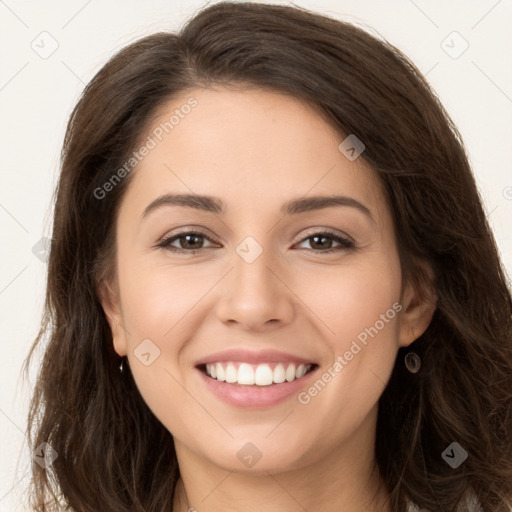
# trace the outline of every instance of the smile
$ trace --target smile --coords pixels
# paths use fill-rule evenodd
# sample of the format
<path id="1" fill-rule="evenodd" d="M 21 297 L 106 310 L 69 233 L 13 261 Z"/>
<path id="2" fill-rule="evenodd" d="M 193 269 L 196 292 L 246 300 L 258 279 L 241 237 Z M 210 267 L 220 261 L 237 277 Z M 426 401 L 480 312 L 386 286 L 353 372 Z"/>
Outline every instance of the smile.
<path id="1" fill-rule="evenodd" d="M 290 382 L 303 377 L 312 370 L 315 365 L 311 364 L 279 363 L 273 362 L 258 364 L 252 364 L 244 362 L 226 362 L 208 363 L 204 365 L 203 371 L 210 377 L 220 382 L 249 386 L 268 386 L 274 384 L 281 384 L 286 382 Z"/>

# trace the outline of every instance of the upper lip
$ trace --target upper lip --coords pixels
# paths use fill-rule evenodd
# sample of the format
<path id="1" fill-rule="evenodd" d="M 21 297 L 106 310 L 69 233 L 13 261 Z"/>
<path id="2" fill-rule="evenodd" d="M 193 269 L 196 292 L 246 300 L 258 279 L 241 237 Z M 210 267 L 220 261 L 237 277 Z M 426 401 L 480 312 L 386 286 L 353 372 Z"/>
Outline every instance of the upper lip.
<path id="1" fill-rule="evenodd" d="M 312 360 L 278 351 L 274 350 L 268 350 L 250 351 L 246 349 L 241 349 L 235 348 L 214 353 L 202 358 L 196 362 L 196 366 L 224 361 L 239 362 L 245 362 L 253 364 L 257 364 L 269 362 L 294 363 L 297 364 L 315 364 Z"/>

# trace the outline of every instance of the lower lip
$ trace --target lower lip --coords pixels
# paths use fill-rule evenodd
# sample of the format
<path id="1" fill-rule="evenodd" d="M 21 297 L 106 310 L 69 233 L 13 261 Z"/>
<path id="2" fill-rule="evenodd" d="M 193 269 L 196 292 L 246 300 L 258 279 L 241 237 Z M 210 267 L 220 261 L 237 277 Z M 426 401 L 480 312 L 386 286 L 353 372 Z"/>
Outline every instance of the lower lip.
<path id="1" fill-rule="evenodd" d="M 279 384 L 273 384 L 266 386 L 246 385 L 232 384 L 219 381 L 208 376 L 201 370 L 197 369 L 205 383 L 213 394 L 225 402 L 236 407 L 255 408 L 270 407 L 278 404 L 299 393 L 311 376 L 315 373 L 317 368 L 304 376 L 291 382 L 286 382 Z"/>

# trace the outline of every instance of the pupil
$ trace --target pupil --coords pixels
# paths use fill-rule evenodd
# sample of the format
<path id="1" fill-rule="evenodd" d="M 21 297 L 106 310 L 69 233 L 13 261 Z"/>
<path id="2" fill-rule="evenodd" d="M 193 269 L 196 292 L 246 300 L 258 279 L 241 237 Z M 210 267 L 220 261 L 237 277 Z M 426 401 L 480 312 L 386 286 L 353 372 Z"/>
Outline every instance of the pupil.
<path id="1" fill-rule="evenodd" d="M 202 237 L 201 235 L 197 235 L 191 234 L 193 235 L 186 235 L 183 237 L 186 241 L 186 246 L 193 246 L 193 248 L 200 248 Z M 196 239 L 200 240 L 194 244 L 194 242 L 190 243 L 190 239 Z"/>
<path id="2" fill-rule="evenodd" d="M 313 241 L 314 241 L 312 245 L 316 245 L 317 244 L 317 240 L 323 240 L 324 242 L 327 240 L 331 241 L 329 237 L 322 236 L 316 235 L 314 236 L 313 237 Z M 328 242 L 327 241 L 327 246 L 325 246 L 325 243 L 320 242 L 319 245 L 322 246 L 323 249 L 330 248 L 331 244 Z"/>

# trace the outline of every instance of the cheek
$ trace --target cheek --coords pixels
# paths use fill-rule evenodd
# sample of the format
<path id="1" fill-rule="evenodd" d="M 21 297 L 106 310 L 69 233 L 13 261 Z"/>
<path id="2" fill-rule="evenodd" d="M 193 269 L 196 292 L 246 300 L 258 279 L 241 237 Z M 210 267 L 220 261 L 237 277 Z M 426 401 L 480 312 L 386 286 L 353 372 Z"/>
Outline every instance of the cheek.
<path id="1" fill-rule="evenodd" d="M 127 256 L 120 259 L 119 269 L 121 302 L 127 340 L 127 349 L 131 371 L 142 397 L 157 418 L 165 424 L 169 424 L 169 411 L 180 409 L 180 416 L 172 415 L 173 430 L 183 424 L 180 418 L 198 414 L 197 405 L 180 383 L 189 368 L 183 365 L 182 352 L 200 322 L 199 316 L 202 311 L 201 299 L 218 279 L 217 275 L 210 267 L 209 272 L 201 272 L 198 268 L 172 267 L 165 265 L 148 265 Z"/>
<path id="2" fill-rule="evenodd" d="M 157 418 L 172 431 L 187 431 L 182 418 L 194 417 L 198 414 L 197 405 L 186 390 L 180 383 L 183 379 L 180 357 L 182 348 L 186 345 L 193 315 L 188 314 L 207 289 L 208 281 L 190 281 L 191 273 L 138 265 L 127 258 L 120 267 L 120 289 L 123 314 L 127 336 L 127 347 L 130 369 L 138 389 L 146 404 Z M 171 413 L 179 409 L 180 415 Z"/>
<path id="3" fill-rule="evenodd" d="M 314 279 L 303 281 L 302 296 L 307 297 L 307 305 L 320 320 L 331 359 L 318 375 L 318 379 L 300 398 L 299 402 L 315 411 L 320 417 L 329 417 L 329 421 L 336 423 L 335 431 L 341 428 L 341 423 L 350 419 L 356 423 L 364 417 L 378 400 L 384 389 L 393 368 L 398 348 L 399 316 L 402 307 L 400 303 L 401 277 L 398 257 L 375 256 L 357 264 L 316 273 Z"/>
<path id="4" fill-rule="evenodd" d="M 171 268 L 164 265 L 143 265 L 136 262 L 125 261 L 120 270 L 120 276 L 125 278 L 120 281 L 121 302 L 127 330 L 139 336 L 160 339 L 166 339 L 172 335 L 173 329 L 182 327 L 187 321 L 187 315 L 191 312 L 215 281 L 213 272 L 201 274 L 197 269 L 181 267 Z"/>
<path id="5" fill-rule="evenodd" d="M 338 352 L 346 350 L 346 346 L 362 331 L 378 322 L 379 330 L 386 331 L 386 337 L 390 337 L 391 325 L 395 328 L 398 324 L 394 308 L 386 318 L 385 328 L 382 328 L 380 318 L 400 299 L 401 285 L 401 275 L 398 258 L 394 255 L 388 256 L 376 253 L 358 261 L 355 257 L 351 264 L 320 268 L 312 272 L 303 273 L 294 286 L 307 305 L 324 325 L 332 346 Z"/>

